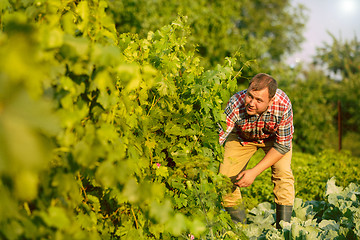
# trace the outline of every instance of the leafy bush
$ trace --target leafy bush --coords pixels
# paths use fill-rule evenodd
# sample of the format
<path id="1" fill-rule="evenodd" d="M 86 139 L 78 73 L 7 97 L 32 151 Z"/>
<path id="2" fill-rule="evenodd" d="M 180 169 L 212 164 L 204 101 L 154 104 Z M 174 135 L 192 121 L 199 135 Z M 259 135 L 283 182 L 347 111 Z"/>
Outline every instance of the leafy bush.
<path id="1" fill-rule="evenodd" d="M 185 18 L 181 18 L 155 32 L 150 32 L 144 40 L 133 34 L 117 34 L 113 20 L 106 13 L 107 1 L 55 1 L 6 1 L 1 4 L 0 63 L 0 199 L 0 238 L 11 239 L 30 238 L 102 239 L 119 238 L 140 239 L 145 238 L 162 239 L 195 236 L 207 236 L 214 239 L 223 234 L 223 229 L 229 222 L 229 216 L 221 210 L 221 198 L 231 182 L 216 174 L 222 154 L 222 149 L 218 143 L 217 124 L 222 118 L 222 103 L 236 87 L 233 68 L 234 59 L 227 58 L 227 64 L 205 73 L 193 51 L 188 51 L 185 47 L 189 33 Z"/>
<path id="2" fill-rule="evenodd" d="M 218 63 L 222 64 L 226 57 L 238 57 L 243 62 L 250 60 L 257 59 L 258 65 L 252 64 L 252 69 L 243 69 L 247 72 L 252 71 L 245 76 L 249 78 L 261 69 L 269 69 L 285 55 L 297 50 L 303 40 L 302 32 L 305 26 L 306 14 L 304 7 L 300 6 L 293 6 L 289 0 L 247 1 L 227 1 L 217 0 L 207 1 L 201 0 L 197 1 L 185 0 L 159 0 L 155 1 L 137 0 L 124 0 L 120 1 L 109 1 L 108 15 L 113 15 L 117 30 L 121 33 L 126 32 L 136 33 L 145 38 L 149 31 L 154 31 L 174 21 L 178 13 L 188 16 L 188 20 L 192 30 L 192 34 L 189 38 L 189 44 L 198 46 L 196 54 L 202 56 L 201 66 L 210 66 L 214 68 Z M 239 64 L 238 69 L 243 65 Z"/>
<path id="3" fill-rule="evenodd" d="M 290 223 L 280 222 L 283 228 L 280 232 L 274 228 L 275 220 L 275 206 L 267 202 L 261 204 L 249 212 L 248 219 L 249 223 L 244 230 L 249 239 L 356 239 L 360 238 L 360 185 L 351 183 L 345 188 L 340 187 L 335 184 L 335 178 L 331 178 L 326 185 L 326 201 L 304 201 L 296 197 L 292 218 Z"/>

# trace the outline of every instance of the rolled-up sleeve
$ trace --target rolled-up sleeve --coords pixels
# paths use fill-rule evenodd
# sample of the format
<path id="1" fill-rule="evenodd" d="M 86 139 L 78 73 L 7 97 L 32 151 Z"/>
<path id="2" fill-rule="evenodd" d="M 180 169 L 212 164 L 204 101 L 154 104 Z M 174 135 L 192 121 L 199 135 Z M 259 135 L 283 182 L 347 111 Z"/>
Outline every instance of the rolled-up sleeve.
<path id="1" fill-rule="evenodd" d="M 293 136 L 294 131 L 293 120 L 293 113 L 291 104 L 289 104 L 285 112 L 284 113 L 278 128 L 276 136 L 276 140 L 274 146 L 274 148 L 282 154 L 284 154 L 291 150 L 291 144 Z"/>

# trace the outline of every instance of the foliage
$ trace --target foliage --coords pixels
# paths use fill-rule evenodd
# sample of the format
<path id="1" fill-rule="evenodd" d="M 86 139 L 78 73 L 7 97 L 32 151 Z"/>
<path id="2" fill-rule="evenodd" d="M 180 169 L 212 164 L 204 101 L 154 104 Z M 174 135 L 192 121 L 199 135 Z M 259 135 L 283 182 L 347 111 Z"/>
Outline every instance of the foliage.
<path id="1" fill-rule="evenodd" d="M 360 98 L 360 83 L 359 76 L 360 78 L 360 73 L 352 75 L 348 78 L 346 78 L 339 84 L 341 85 L 340 89 L 338 93 L 338 99 L 340 99 L 342 111 L 343 127 L 345 134 L 353 132 L 360 134 L 360 128 L 358 123 L 360 122 L 360 115 L 358 110 L 360 106 L 358 99 Z"/>
<path id="2" fill-rule="evenodd" d="M 335 178 L 331 178 L 327 183 L 326 188 L 326 201 L 304 201 L 300 198 L 296 198 L 292 218 L 290 223 L 280 222 L 283 228 L 281 231 L 274 228 L 275 220 L 275 213 L 274 206 L 267 202 L 262 203 L 257 207 L 251 210 L 248 217 L 249 224 L 245 227 L 245 232 L 249 239 L 356 239 L 360 238 L 360 213 L 359 209 L 360 199 L 360 189 L 359 185 L 351 183 L 345 188 L 340 187 L 335 185 Z"/>
<path id="3" fill-rule="evenodd" d="M 317 49 L 317 55 L 315 58 L 315 63 L 322 66 L 326 67 L 331 76 L 337 74 L 342 80 L 337 82 L 333 101 L 340 101 L 342 108 L 342 124 L 344 135 L 350 134 L 353 135 L 355 134 L 360 135 L 359 120 L 360 122 L 360 115 L 358 110 L 360 107 L 358 99 L 360 98 L 360 41 L 355 37 L 350 41 L 341 41 L 332 36 L 333 42 L 330 44 L 325 43 L 324 46 Z M 359 145 L 353 147 L 354 149 L 359 148 Z"/>
<path id="4" fill-rule="evenodd" d="M 359 149 L 360 141 L 360 134 L 359 134 L 355 132 L 347 132 L 347 133 L 342 139 L 342 149 L 347 151 L 351 152 L 352 155 L 358 157 L 360 156 L 360 147 Z"/>
<path id="5" fill-rule="evenodd" d="M 306 19 L 304 6 L 292 7 L 291 1 L 272 0 L 268 1 L 255 1 L 245 0 L 241 1 L 205 0 L 195 1 L 185 0 L 181 1 L 173 0 L 159 0 L 155 1 L 139 0 L 109 1 L 109 10 L 114 16 L 116 27 L 119 32 L 128 32 L 137 33 L 144 38 L 149 31 L 153 31 L 173 21 L 179 13 L 188 16 L 188 20 L 192 33 L 188 43 L 197 46 L 198 52 L 203 59 L 201 65 L 207 68 L 214 68 L 218 63 L 222 64 L 226 57 L 237 57 L 241 62 L 256 59 L 257 64 L 252 64 L 250 69 L 245 69 L 245 75 L 248 79 L 260 70 L 264 71 L 272 66 L 274 62 L 279 61 L 283 55 L 296 51 L 303 40 L 302 33 Z M 242 66 L 237 65 L 237 70 Z"/>
<path id="6" fill-rule="evenodd" d="M 332 147 L 332 139 L 336 138 L 336 122 L 333 120 L 337 113 L 336 101 L 333 100 L 334 92 L 334 84 L 320 71 L 316 71 L 315 69 L 308 72 L 304 72 L 304 78 L 305 80 L 298 78 L 290 82 L 286 82 L 283 84 L 283 88 L 290 98 L 292 103 L 294 114 L 294 126 L 295 130 L 294 137 L 294 149 L 313 154 Z"/>
<path id="7" fill-rule="evenodd" d="M 214 70 L 204 71 L 194 52 L 185 48 L 190 32 L 185 18 L 181 18 L 142 38 L 130 33 L 118 34 L 115 23 L 107 13 L 109 2 L 101 0 L 85 1 L 6 1 L 1 3 L 0 72 L 0 189 L 1 194 L 0 215 L 0 237 L 7 239 L 31 238 L 102 239 L 118 238 L 133 239 L 154 239 L 187 238 L 191 236 L 215 239 L 221 237 L 229 223 L 229 216 L 221 210 L 221 196 L 229 189 L 230 181 L 216 174 L 223 153 L 218 141 L 216 122 L 221 121 L 223 99 L 228 99 L 231 91 L 236 91 L 233 67 L 235 60 L 228 57 L 225 66 L 217 66 Z"/>
<path id="8" fill-rule="evenodd" d="M 359 56 L 360 48 L 360 43 L 356 36 L 352 40 L 348 41 L 343 41 L 340 39 L 336 39 L 335 36 L 330 34 L 332 38 L 332 44 L 326 43 L 321 47 L 317 47 L 317 54 L 314 59 L 315 64 L 323 65 L 331 72 L 335 74 L 340 74 L 344 78 L 348 78 L 353 75 L 360 73 L 360 54 Z"/>

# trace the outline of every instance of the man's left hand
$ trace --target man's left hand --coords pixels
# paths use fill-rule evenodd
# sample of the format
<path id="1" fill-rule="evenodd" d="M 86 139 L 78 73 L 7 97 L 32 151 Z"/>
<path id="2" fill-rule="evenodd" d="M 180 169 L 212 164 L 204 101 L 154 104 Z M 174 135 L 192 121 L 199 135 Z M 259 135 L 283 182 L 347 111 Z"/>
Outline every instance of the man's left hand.
<path id="1" fill-rule="evenodd" d="M 257 176 L 256 172 L 253 171 L 253 169 L 249 169 L 240 173 L 236 179 L 240 181 L 235 182 L 236 185 L 240 187 L 247 187 L 251 185 L 254 181 Z"/>

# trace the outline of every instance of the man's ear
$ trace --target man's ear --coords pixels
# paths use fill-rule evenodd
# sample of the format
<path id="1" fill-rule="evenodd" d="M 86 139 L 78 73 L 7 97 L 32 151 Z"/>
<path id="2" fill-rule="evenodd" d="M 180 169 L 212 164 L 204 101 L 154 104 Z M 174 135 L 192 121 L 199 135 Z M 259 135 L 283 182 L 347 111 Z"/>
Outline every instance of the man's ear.
<path id="1" fill-rule="evenodd" d="M 275 100 L 275 96 L 273 97 L 272 97 L 269 103 L 269 107 L 272 105 Z"/>

